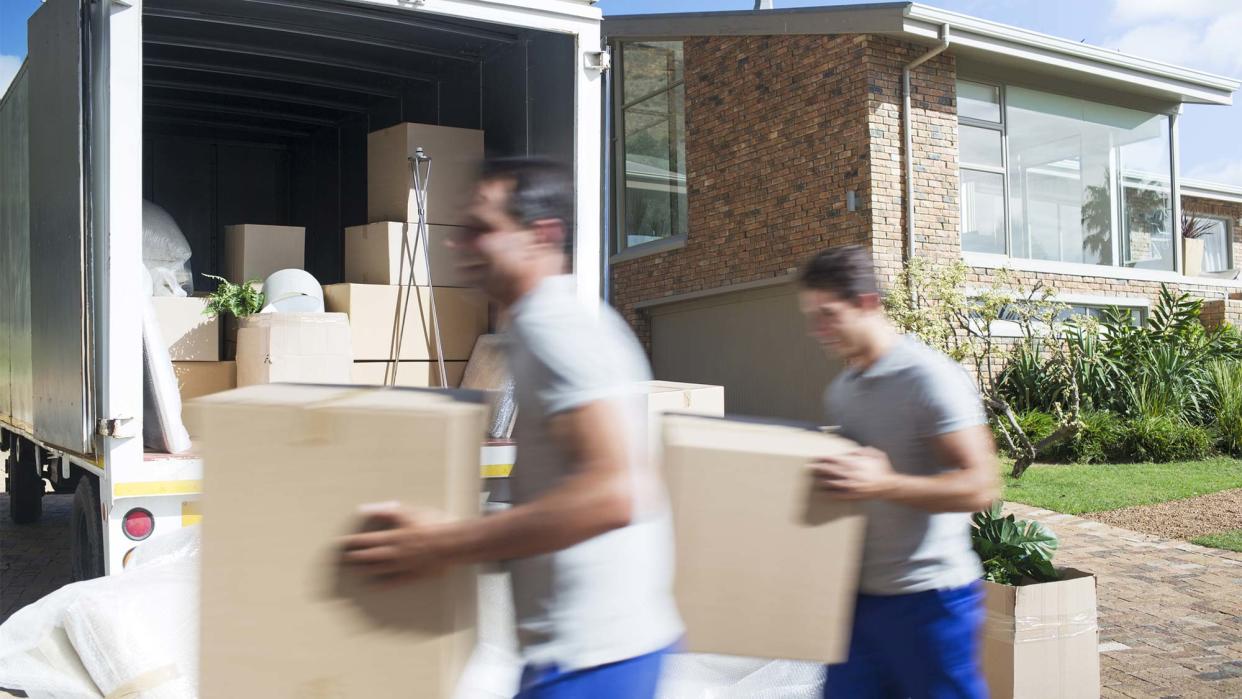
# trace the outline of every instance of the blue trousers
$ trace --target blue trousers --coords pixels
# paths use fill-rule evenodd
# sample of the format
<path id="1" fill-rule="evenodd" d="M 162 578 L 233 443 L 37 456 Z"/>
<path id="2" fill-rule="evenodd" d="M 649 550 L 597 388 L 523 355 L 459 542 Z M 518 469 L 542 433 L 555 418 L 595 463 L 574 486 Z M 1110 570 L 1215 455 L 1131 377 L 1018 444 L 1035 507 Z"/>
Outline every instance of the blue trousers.
<path id="1" fill-rule="evenodd" d="M 984 616 L 982 583 L 977 582 L 964 587 L 893 596 L 859 595 L 854 619 L 849 657 L 845 663 L 828 666 L 824 694 L 825 699 L 987 699 L 987 689 L 979 668 L 979 636 Z"/>
<path id="2" fill-rule="evenodd" d="M 668 648 L 641 656 L 604 665 L 571 672 L 563 672 L 555 666 L 541 667 L 526 666 L 521 679 L 521 689 L 514 699 L 654 699 L 665 656 L 674 649 Z"/>

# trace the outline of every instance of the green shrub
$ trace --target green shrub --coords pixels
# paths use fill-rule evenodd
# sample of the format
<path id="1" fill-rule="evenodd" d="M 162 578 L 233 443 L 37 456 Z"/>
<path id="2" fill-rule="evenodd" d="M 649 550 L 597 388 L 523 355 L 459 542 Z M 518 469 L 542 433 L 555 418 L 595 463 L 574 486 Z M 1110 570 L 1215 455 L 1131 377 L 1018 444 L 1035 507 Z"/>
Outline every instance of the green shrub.
<path id="1" fill-rule="evenodd" d="M 1107 411 L 1084 411 L 1080 416 L 1082 427 L 1075 436 L 1049 448 L 1048 453 L 1041 458 L 1048 461 L 1063 463 L 1112 463 L 1130 460 L 1126 443 L 1126 424 L 1117 414 Z"/>
<path id="2" fill-rule="evenodd" d="M 1213 429 L 1219 449 L 1225 453 L 1235 456 L 1242 456 L 1242 365 L 1235 361 L 1219 361 L 1212 364 L 1209 370 L 1209 382 L 1211 397 L 1211 405 L 1215 420 Z"/>
<path id="3" fill-rule="evenodd" d="M 1051 414 L 1037 410 L 1029 410 L 1024 412 L 1017 413 L 1016 417 L 1020 428 L 1031 442 L 1035 443 L 1051 434 L 1056 428 L 1056 420 Z M 992 427 L 994 437 L 999 448 L 1005 452 L 1009 452 L 1008 445 L 1001 433 L 999 427 L 993 422 Z M 1013 453 L 1008 456 L 1015 456 Z"/>
<path id="4" fill-rule="evenodd" d="M 1212 453 L 1212 436 L 1208 429 L 1168 415 L 1132 417 L 1124 426 L 1124 444 L 1127 460 L 1162 463 L 1166 462 L 1195 460 L 1205 458 Z"/>

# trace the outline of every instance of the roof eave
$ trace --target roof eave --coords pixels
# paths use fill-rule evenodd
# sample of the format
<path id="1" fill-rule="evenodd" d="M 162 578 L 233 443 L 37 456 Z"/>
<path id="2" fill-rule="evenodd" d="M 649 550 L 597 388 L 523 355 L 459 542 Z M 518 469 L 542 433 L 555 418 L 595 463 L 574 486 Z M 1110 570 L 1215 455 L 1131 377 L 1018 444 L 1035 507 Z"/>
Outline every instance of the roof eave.
<path id="1" fill-rule="evenodd" d="M 1179 191 L 1182 196 L 1190 196 L 1234 203 L 1242 203 L 1242 186 L 1229 185 L 1202 180 L 1181 178 L 1179 182 Z"/>
<path id="2" fill-rule="evenodd" d="M 924 41 L 937 41 L 941 26 L 949 24 L 952 44 L 961 50 L 1000 54 L 1069 74 L 1075 73 L 1122 82 L 1144 91 L 1182 102 L 1223 105 L 1232 105 L 1232 94 L 1241 86 L 1237 80 L 1138 57 L 1094 46 L 1004 25 L 957 13 L 912 3 L 906 8 L 902 34 Z"/>

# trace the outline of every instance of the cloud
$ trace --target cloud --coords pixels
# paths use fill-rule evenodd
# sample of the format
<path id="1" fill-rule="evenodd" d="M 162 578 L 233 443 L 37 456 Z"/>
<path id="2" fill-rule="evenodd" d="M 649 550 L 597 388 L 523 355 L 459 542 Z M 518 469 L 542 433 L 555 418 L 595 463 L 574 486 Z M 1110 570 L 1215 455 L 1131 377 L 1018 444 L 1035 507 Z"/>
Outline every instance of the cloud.
<path id="1" fill-rule="evenodd" d="M 1112 20 L 1125 29 L 1121 33 L 1105 43 L 1126 53 L 1211 72 L 1233 75 L 1242 74 L 1242 43 L 1237 40 L 1242 34 L 1242 4 L 1234 1 L 1221 2 L 1214 0 L 1184 0 L 1180 3 L 1168 3 L 1157 0 L 1115 0 Z"/>
<path id="2" fill-rule="evenodd" d="M 1186 178 L 1238 186 L 1242 186 L 1242 159 L 1220 159 L 1197 165 L 1187 170 L 1184 174 Z"/>
<path id="3" fill-rule="evenodd" d="M 20 68 L 23 60 L 21 57 L 9 55 L 0 54 L 0 97 L 6 92 L 10 83 Z"/>

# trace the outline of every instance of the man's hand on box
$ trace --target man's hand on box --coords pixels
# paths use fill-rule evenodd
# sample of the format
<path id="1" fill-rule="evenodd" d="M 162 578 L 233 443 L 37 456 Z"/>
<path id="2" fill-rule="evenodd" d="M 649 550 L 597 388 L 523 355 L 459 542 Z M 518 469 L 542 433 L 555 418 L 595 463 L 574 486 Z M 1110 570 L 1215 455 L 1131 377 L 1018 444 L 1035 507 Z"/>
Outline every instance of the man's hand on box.
<path id="1" fill-rule="evenodd" d="M 867 447 L 861 447 L 838 455 L 816 459 L 810 467 L 817 487 L 842 500 L 864 500 L 881 499 L 887 497 L 897 477 L 886 454 L 878 449 Z"/>
<path id="2" fill-rule="evenodd" d="M 384 584 L 401 584 L 440 574 L 449 564 L 439 544 L 447 519 L 438 512 L 411 509 L 397 504 L 368 505 L 362 509 L 364 524 L 361 532 L 344 537 L 342 541 L 342 561 L 344 565 L 354 568 Z"/>

